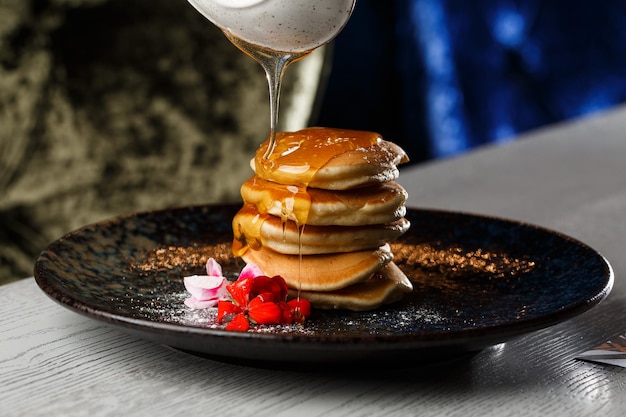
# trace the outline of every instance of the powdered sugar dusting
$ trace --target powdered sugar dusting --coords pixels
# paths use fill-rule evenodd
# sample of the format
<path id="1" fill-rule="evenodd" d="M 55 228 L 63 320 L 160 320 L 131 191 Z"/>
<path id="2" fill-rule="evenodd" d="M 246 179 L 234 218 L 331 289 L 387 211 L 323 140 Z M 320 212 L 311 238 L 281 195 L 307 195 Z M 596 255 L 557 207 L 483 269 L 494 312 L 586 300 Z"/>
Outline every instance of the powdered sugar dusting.
<path id="1" fill-rule="evenodd" d="M 426 306 L 418 306 L 408 305 L 400 309 L 394 308 L 383 308 L 379 310 L 360 312 L 333 311 L 315 310 L 308 321 L 303 324 L 253 325 L 248 331 L 261 334 L 313 336 L 336 335 L 382 335 L 411 333 L 432 327 L 446 329 L 446 318 L 439 312 Z M 136 317 L 156 322 L 186 327 L 192 327 L 213 330 L 223 330 L 225 325 L 217 323 L 217 308 L 199 309 L 192 309 L 185 306 L 184 301 L 188 296 L 187 292 L 185 290 L 154 296 L 148 304 L 138 298 L 133 307 Z"/>

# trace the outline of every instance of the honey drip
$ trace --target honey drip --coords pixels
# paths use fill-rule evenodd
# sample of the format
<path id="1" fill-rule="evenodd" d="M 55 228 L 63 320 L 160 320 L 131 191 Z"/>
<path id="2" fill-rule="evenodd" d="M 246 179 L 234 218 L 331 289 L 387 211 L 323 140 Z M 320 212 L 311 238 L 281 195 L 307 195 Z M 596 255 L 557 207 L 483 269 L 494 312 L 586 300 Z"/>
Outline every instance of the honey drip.
<path id="1" fill-rule="evenodd" d="M 236 222 L 236 218 L 233 222 L 233 229 L 234 237 L 232 247 L 234 255 L 238 257 L 242 256 L 248 249 L 257 250 L 262 249 L 261 229 L 263 224 L 269 215 L 265 214 L 257 214 L 255 206 L 250 204 L 246 204 L 240 209 L 240 213 L 255 213 L 250 228 L 254 231 L 251 233 L 244 234 L 242 225 Z"/>
<path id="2" fill-rule="evenodd" d="M 263 155 L 263 159 L 268 159 L 272 153 L 275 146 L 279 113 L 280 92 L 284 73 L 288 65 L 303 58 L 312 52 L 312 50 L 301 52 L 287 53 L 264 48 L 254 45 L 234 36 L 227 31 L 224 32 L 227 38 L 237 47 L 243 52 L 258 62 L 265 72 L 268 81 L 270 104 L 270 133 L 268 141 L 269 145 Z"/>
<path id="3" fill-rule="evenodd" d="M 279 113 L 280 92 L 284 71 L 288 65 L 308 55 L 311 51 L 290 54 L 262 48 L 244 41 L 231 35 L 225 30 L 226 36 L 234 45 L 257 61 L 264 70 L 268 81 L 270 104 L 270 133 L 266 147 L 261 158 L 264 161 L 268 161 L 273 154 L 276 146 L 277 129 Z M 238 250 L 242 255 L 248 245 L 252 250 L 251 242 L 244 242 L 238 241 L 241 246 Z M 259 220 L 258 233 L 254 235 L 259 237 L 254 240 L 260 243 L 260 229 L 263 222 Z M 288 210 L 283 217 L 283 228 L 289 214 Z M 286 207 L 286 199 L 282 204 Z M 299 227 L 299 237 L 302 233 Z M 300 290 L 298 288 L 298 298 Z M 308 214 L 308 207 L 306 210 Z"/>
<path id="4" fill-rule="evenodd" d="M 301 290 L 302 284 L 302 278 L 301 280 L 302 274 L 302 264 L 303 266 L 302 257 L 303 257 L 302 250 L 302 236 L 304 232 L 305 225 L 303 223 L 302 225 L 298 227 L 298 240 L 299 248 L 298 252 L 299 260 L 299 275 L 298 279 L 297 298 L 298 300 L 300 297 Z"/>

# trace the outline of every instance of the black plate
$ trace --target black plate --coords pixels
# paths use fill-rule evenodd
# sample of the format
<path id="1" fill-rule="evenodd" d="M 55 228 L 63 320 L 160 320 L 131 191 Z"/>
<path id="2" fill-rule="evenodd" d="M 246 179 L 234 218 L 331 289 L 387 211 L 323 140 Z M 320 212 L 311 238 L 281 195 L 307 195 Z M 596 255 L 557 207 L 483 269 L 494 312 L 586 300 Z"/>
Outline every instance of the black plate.
<path id="1" fill-rule="evenodd" d="M 209 205 L 134 214 L 88 226 L 71 233 L 51 244 L 39 257 L 35 266 L 35 279 L 45 293 L 68 308 L 135 334 L 178 349 L 230 360 L 326 363 L 369 361 L 429 361 L 472 352 L 563 321 L 586 311 L 607 296 L 614 282 L 611 267 L 603 257 L 585 244 L 553 231 L 513 221 L 469 214 L 431 210 L 409 209 L 407 215 L 412 224 L 410 231 L 393 245 L 396 262 L 414 282 L 415 291 L 399 302 L 371 312 L 315 311 L 304 326 L 267 326 L 245 333 L 225 331 L 215 323 L 215 311 L 193 311 L 183 306 L 185 294 L 182 282 L 184 275 L 202 274 L 207 257 L 215 257 L 233 278 L 243 265 L 230 254 L 231 220 L 239 205 Z"/>

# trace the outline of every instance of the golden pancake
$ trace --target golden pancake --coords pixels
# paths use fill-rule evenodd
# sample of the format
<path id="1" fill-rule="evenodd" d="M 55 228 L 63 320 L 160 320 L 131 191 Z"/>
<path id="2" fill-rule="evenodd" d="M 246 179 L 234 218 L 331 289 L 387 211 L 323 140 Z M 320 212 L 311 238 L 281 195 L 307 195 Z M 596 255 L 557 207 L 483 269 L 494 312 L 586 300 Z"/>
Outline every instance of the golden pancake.
<path id="1" fill-rule="evenodd" d="M 299 229 L 294 221 L 283 221 L 278 217 L 267 214 L 260 214 L 253 204 L 245 204 L 234 217 L 232 223 L 234 235 L 233 250 L 236 256 L 240 256 L 245 252 L 247 245 L 253 249 L 268 248 L 283 254 L 302 255 L 310 255 L 358 251 L 377 248 L 388 242 L 396 239 L 408 230 L 410 223 L 404 218 L 385 224 L 358 226 L 311 226 L 307 225 Z"/>
<path id="2" fill-rule="evenodd" d="M 250 164 L 258 177 L 286 185 L 306 186 L 330 190 L 343 190 L 395 180 L 400 175 L 396 165 L 409 161 L 406 153 L 396 144 L 386 141 L 377 133 L 360 131 L 324 128 L 309 128 L 294 132 L 282 132 L 277 134 L 275 151 L 266 159 L 262 159 L 268 145 L 267 141 L 262 144 Z"/>
<path id="3" fill-rule="evenodd" d="M 398 220 L 405 215 L 407 194 L 403 187 L 394 181 L 355 190 L 333 191 L 279 184 L 262 179 L 255 176 L 244 183 L 241 188 L 241 194 L 244 202 L 254 204 L 261 214 L 270 214 L 284 219 L 288 219 L 300 224 L 324 226 L 328 225 L 359 226 L 373 224 L 383 224 Z"/>
<path id="4" fill-rule="evenodd" d="M 336 291 L 328 292 L 300 291 L 291 290 L 290 294 L 294 297 L 298 295 L 310 301 L 314 308 L 327 309 L 345 309 L 357 311 L 371 310 L 379 307 L 384 304 L 388 304 L 400 300 L 404 294 L 412 291 L 413 287 L 410 281 L 395 263 L 390 262 L 370 278 L 364 281 Z"/>
<path id="5" fill-rule="evenodd" d="M 409 161 L 406 153 L 394 143 L 383 140 L 379 133 L 318 127 L 277 134 L 275 148 L 268 153 L 268 140 L 261 145 L 250 165 L 256 175 L 241 186 L 244 205 L 233 218 L 233 253 L 248 262 L 258 265 L 265 275 L 281 275 L 287 281 L 291 294 L 299 294 L 310 301 L 314 308 L 368 310 L 400 299 L 404 293 L 412 291 L 412 284 L 394 263 L 389 244 L 408 230 L 410 223 L 405 219 L 407 192 L 395 181 L 399 175 L 397 165 Z"/>
<path id="6" fill-rule="evenodd" d="M 387 244 L 375 250 L 371 250 L 346 253 L 304 256 L 279 254 L 269 249 L 263 248 L 259 250 L 249 250 L 241 257 L 248 263 L 257 264 L 264 274 L 270 276 L 279 275 L 283 277 L 290 288 L 311 291 L 334 291 L 367 279 L 392 260 L 393 256 Z"/>

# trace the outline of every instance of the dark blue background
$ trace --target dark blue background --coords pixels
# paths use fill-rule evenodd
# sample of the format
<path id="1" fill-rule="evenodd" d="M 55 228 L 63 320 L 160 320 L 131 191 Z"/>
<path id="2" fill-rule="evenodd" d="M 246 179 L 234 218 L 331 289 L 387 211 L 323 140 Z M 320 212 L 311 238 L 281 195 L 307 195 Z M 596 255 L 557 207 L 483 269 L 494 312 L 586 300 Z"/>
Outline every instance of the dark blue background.
<path id="1" fill-rule="evenodd" d="M 353 17 L 334 43 L 332 68 L 316 124 L 377 131 L 405 148 L 414 162 L 458 154 L 481 144 L 506 141 L 520 133 L 542 126 L 587 115 L 623 102 L 626 98 L 626 1 L 454 0 L 358 0 Z"/>

